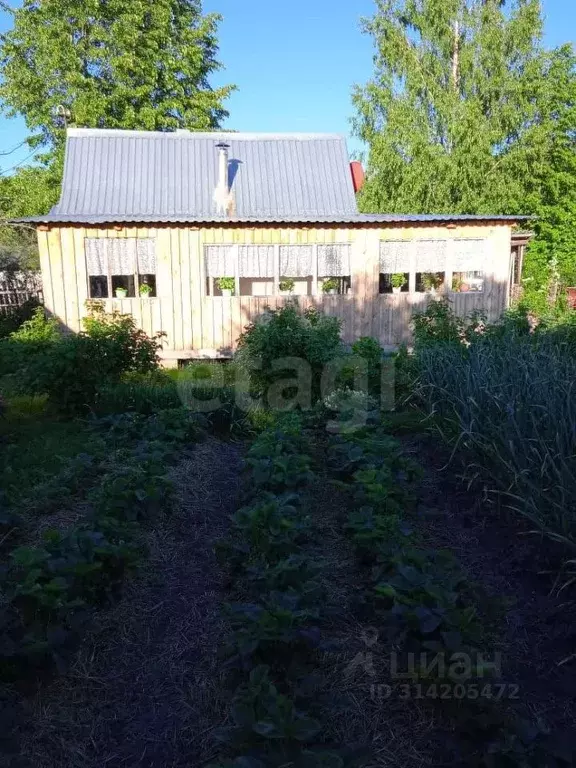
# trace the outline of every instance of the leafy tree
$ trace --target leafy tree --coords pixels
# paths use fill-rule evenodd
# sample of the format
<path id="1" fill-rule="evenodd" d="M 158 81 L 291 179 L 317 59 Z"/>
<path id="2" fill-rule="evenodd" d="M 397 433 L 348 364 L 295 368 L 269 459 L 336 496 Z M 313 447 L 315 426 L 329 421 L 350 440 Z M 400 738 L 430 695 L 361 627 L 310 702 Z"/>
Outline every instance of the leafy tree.
<path id="1" fill-rule="evenodd" d="M 0 0 L 0 7 L 13 14 L 13 28 L 2 36 L 0 50 L 0 98 L 8 115 L 22 114 L 37 142 L 52 147 L 61 143 L 62 127 L 55 118 L 59 104 L 70 110 L 72 122 L 80 126 L 156 130 L 182 128 L 213 129 L 227 114 L 222 104 L 232 89 L 231 85 L 212 90 L 208 77 L 220 67 L 216 57 L 218 48 L 216 35 L 219 16 L 214 14 L 203 15 L 201 0 L 43 0 L 26 0 L 21 8 L 14 10 Z"/>
<path id="2" fill-rule="evenodd" d="M 9 219 L 31 216 L 46 212 L 57 202 L 61 175 L 61 163 L 58 157 L 48 164 L 20 168 L 11 176 L 0 177 L 0 271 L 9 275 L 18 272 L 39 269 L 39 263 L 35 228 L 29 225 L 16 226 L 5 224 Z"/>
<path id="3" fill-rule="evenodd" d="M 358 110 L 355 130 L 369 146 L 369 174 L 361 200 L 364 210 L 463 212 L 518 212 L 524 201 L 527 179 L 544 155 L 551 123 L 547 111 L 550 87 L 549 71 L 563 63 L 569 67 L 568 58 L 546 53 L 541 47 L 542 21 L 539 0 L 378 0 L 378 13 L 365 23 L 365 30 L 373 36 L 376 45 L 375 76 L 364 88 L 357 88 L 353 97 Z"/>
<path id="4" fill-rule="evenodd" d="M 553 256 L 558 262 L 561 276 L 576 271 L 574 244 L 576 177 L 575 145 L 576 127 L 576 91 L 575 58 L 571 45 L 547 52 L 542 45 L 543 24 L 540 0 L 377 0 L 377 14 L 364 22 L 364 30 L 373 37 L 376 48 L 374 76 L 366 86 L 355 88 L 356 133 L 369 147 L 367 181 L 360 197 L 361 208 L 368 212 L 526 213 L 539 215 L 538 238 L 527 261 L 527 270 L 535 285 L 545 280 Z"/>

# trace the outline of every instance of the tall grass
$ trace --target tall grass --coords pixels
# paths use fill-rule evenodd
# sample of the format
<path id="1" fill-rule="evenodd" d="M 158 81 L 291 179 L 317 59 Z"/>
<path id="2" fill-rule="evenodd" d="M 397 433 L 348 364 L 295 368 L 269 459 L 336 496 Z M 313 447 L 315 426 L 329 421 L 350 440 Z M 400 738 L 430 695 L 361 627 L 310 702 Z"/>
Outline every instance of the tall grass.
<path id="1" fill-rule="evenodd" d="M 512 507 L 530 520 L 538 530 L 576 552 L 576 352 L 572 329 L 558 329 L 529 336 L 507 333 L 491 335 L 472 344 L 469 348 L 457 343 L 437 343 L 418 349 L 416 393 L 428 410 L 438 415 L 440 424 L 445 424 L 454 444 L 466 456 L 470 474 L 481 475 Z"/>

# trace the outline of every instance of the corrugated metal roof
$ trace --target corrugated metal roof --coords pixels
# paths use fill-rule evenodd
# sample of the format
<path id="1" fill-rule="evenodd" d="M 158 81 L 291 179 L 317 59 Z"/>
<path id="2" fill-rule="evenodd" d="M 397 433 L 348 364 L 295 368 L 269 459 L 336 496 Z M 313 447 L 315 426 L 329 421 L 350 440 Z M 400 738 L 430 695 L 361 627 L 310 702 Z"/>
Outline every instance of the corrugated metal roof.
<path id="1" fill-rule="evenodd" d="M 69 128 L 61 200 L 48 215 L 15 220 L 15 222 L 97 224 L 134 223 L 198 224 L 207 223 L 275 224 L 286 223 L 319 224 L 354 224 L 451 221 L 520 221 L 526 216 L 358 214 L 345 138 L 337 134 L 281 134 L 177 131 L 173 133 Z M 236 215 L 218 214 L 213 197 L 218 175 L 218 154 L 216 146 L 222 140 L 229 145 L 229 177 L 235 200 Z"/>
<path id="2" fill-rule="evenodd" d="M 238 217 L 265 218 L 344 216 L 355 214 L 357 210 L 345 138 L 334 134 L 297 134 L 197 133 L 182 131 L 172 133 L 85 129 L 69 129 L 61 200 L 50 213 L 61 221 L 68 217 L 72 220 L 160 220 L 165 221 L 226 219 L 226 215 L 218 216 L 213 197 L 218 175 L 218 142 L 225 141 L 229 146 L 229 175 Z"/>

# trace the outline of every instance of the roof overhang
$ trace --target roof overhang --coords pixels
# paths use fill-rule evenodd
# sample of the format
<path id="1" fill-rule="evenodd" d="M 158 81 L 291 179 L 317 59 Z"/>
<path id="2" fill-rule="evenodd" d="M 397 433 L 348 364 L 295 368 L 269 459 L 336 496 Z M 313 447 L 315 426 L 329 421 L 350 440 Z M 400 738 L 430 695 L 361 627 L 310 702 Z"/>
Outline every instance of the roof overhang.
<path id="1" fill-rule="evenodd" d="M 303 215 L 291 217 L 263 216 L 253 217 L 193 217 L 182 215 L 163 217 L 141 215 L 137 217 L 131 217 L 108 214 L 85 216 L 77 215 L 69 216 L 52 214 L 42 216 L 14 219 L 9 223 L 16 224 L 95 226 L 116 225 L 164 225 L 227 226 L 246 225 L 257 226 L 280 225 L 292 225 L 317 226 L 328 225 L 373 226 L 392 224 L 485 224 L 496 223 L 513 225 L 530 220 L 532 217 L 521 215 L 494 215 L 484 214 L 480 215 L 436 214 L 359 214 L 336 216 Z"/>

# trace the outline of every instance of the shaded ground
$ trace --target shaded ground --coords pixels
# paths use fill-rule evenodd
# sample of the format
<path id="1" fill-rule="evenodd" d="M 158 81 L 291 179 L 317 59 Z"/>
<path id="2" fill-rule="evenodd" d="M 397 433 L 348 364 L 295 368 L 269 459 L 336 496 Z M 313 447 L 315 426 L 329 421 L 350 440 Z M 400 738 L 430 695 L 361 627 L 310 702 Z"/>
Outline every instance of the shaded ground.
<path id="1" fill-rule="evenodd" d="M 404 446 L 424 468 L 425 475 L 420 494 L 421 527 L 431 547 L 450 549 L 472 579 L 491 597 L 502 598 L 505 606 L 504 621 L 497 628 L 496 647 L 502 654 L 503 681 L 519 685 L 518 705 L 522 713 L 534 720 L 539 719 L 553 731 L 565 733 L 576 744 L 576 658 L 570 658 L 576 652 L 576 603 L 574 589 L 560 592 L 553 590 L 560 554 L 544 541 L 530 534 L 517 516 L 488 502 L 478 491 L 467 490 L 456 478 L 457 466 L 447 467 L 449 456 L 434 436 L 405 439 Z"/>
<path id="2" fill-rule="evenodd" d="M 318 696 L 324 707 L 322 721 L 328 725 L 324 735 L 331 743 L 343 745 L 370 745 L 372 756 L 368 768 L 421 768 L 432 766 L 440 736 L 435 727 L 435 715 L 415 699 L 399 703 L 398 698 L 379 696 L 378 685 L 389 681 L 389 647 L 381 641 L 369 645 L 375 622 L 366 621 L 361 603 L 369 578 L 366 567 L 359 566 L 351 543 L 343 527 L 354 501 L 345 489 L 335 487 L 322 466 L 326 449 L 319 444 L 315 469 L 318 474 L 311 487 L 313 518 L 318 531 L 317 542 L 312 553 L 327 564 L 321 575 L 327 598 L 323 610 L 327 620 L 323 628 L 323 635 L 331 647 L 319 660 L 322 681 Z M 369 653 L 370 663 L 365 665 L 360 659 L 365 659 Z"/>
<path id="3" fill-rule="evenodd" d="M 230 513 L 237 507 L 241 450 L 232 444 L 209 440 L 195 448 L 173 471 L 178 491 L 177 509 L 147 536 L 151 554 L 141 573 L 127 584 L 121 604 L 102 612 L 68 673 L 22 701 L 20 736 L 24 762 L 0 763 L 15 768 L 200 768 L 219 754 L 212 731 L 225 720 L 225 704 L 221 699 L 222 677 L 216 655 L 224 632 L 219 610 L 227 584 L 211 553 L 214 542 L 225 534 Z M 517 522 L 458 484 L 435 437 L 404 438 L 404 448 L 424 467 L 425 477 L 420 489 L 419 528 L 430 546 L 450 549 L 470 575 L 490 596 L 502 598 L 509 604 L 495 634 L 495 647 L 503 653 L 504 680 L 520 685 L 519 707 L 533 719 L 540 718 L 555 730 L 576 728 L 576 659 L 558 666 L 576 647 L 576 606 L 569 594 L 549 595 L 552 577 L 536 573 L 549 552 L 519 532 Z M 452 764 L 442 747 L 450 727 L 435 704 L 374 696 L 370 686 L 389 680 L 389 649 L 366 644 L 370 628 L 359 606 L 368 575 L 359 567 L 342 527 L 351 502 L 346 490 L 336 489 L 322 469 L 324 450 L 319 446 L 316 478 L 311 487 L 311 510 L 318 532 L 310 554 L 327 562 L 322 577 L 326 591 L 325 618 L 321 632 L 332 648 L 318 655 L 318 692 L 329 742 L 372 745 L 374 755 L 369 768 L 416 768 Z M 373 671 L 360 663 L 349 673 L 351 662 L 372 650 Z"/>
<path id="4" fill-rule="evenodd" d="M 133 766 L 152 768 L 201 765 L 214 755 L 210 732 L 221 718 L 218 696 L 219 671 L 215 653 L 221 640 L 220 605 L 221 576 L 212 551 L 213 543 L 225 533 L 229 514 L 235 510 L 240 468 L 240 451 L 235 445 L 210 439 L 196 447 L 172 472 L 179 496 L 175 511 L 147 537 L 150 553 L 141 573 L 127 584 L 121 602 L 110 611 L 102 611 L 67 675 L 40 688 L 34 698 L 24 703 L 23 726 L 20 735 L 23 756 L 30 768 L 126 768 Z"/>

